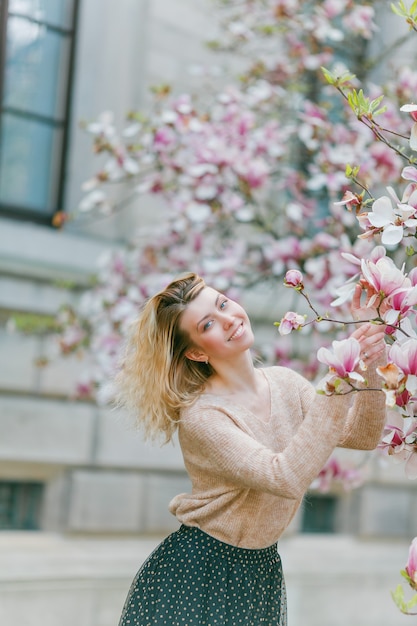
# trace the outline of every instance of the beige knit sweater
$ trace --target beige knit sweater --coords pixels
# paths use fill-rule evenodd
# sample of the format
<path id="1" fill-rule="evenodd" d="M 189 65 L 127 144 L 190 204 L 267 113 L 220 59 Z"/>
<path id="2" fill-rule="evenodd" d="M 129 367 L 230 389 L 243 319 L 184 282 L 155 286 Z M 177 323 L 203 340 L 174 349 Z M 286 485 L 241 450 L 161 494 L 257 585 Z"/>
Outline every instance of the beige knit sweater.
<path id="1" fill-rule="evenodd" d="M 179 439 L 186 468 L 192 483 L 192 493 L 179 494 L 170 502 L 170 510 L 182 524 L 197 527 L 225 543 L 247 548 L 261 548 L 269 546 L 277 541 L 294 516 L 308 487 L 317 475 L 336 446 L 358 449 L 373 449 L 379 441 L 385 421 L 385 395 L 379 391 L 365 391 L 353 394 L 334 396 L 320 396 L 308 381 L 292 370 L 282 367 L 272 367 L 263 369 L 269 383 L 271 395 L 271 415 L 266 423 L 243 406 L 239 406 L 218 396 L 203 393 L 190 408 L 183 411 L 179 428 Z M 380 387 L 380 380 L 373 367 L 367 374 L 370 387 Z"/>

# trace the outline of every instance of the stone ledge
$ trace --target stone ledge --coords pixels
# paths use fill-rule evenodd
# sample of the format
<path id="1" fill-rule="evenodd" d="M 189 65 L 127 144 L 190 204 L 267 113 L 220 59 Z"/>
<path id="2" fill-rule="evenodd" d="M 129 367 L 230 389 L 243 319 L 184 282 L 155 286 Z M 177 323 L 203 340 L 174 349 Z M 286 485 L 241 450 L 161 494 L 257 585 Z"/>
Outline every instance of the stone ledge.
<path id="1" fill-rule="evenodd" d="M 0 270 L 11 275 L 41 280 L 69 280 L 81 285 L 87 285 L 89 278 L 94 272 L 99 258 L 102 253 L 112 247 L 112 243 L 108 241 L 104 242 L 90 237 L 84 237 L 62 231 L 58 231 L 28 222 L 17 222 L 0 217 Z"/>
<path id="2" fill-rule="evenodd" d="M 0 416 L 0 429 L 2 433 L 0 440 L 0 460 L 21 461 L 37 461 L 43 463 L 73 464 L 90 463 L 93 443 L 96 408 L 92 405 L 29 397 L 9 396 L 3 395 L 1 399 L 2 409 Z"/>

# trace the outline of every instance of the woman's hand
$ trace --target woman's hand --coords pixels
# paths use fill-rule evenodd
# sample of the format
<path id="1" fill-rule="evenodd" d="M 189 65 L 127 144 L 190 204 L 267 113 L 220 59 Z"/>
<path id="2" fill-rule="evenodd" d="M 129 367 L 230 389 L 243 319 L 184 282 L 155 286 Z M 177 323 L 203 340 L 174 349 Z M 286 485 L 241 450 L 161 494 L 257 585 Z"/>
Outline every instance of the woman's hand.
<path id="1" fill-rule="evenodd" d="M 367 282 L 366 284 L 358 283 L 355 287 L 351 305 L 351 310 L 352 316 L 355 321 L 366 321 L 379 318 L 379 314 L 375 304 L 379 305 L 376 292 Z M 365 302 L 361 302 L 363 289 L 366 293 Z"/>
<path id="2" fill-rule="evenodd" d="M 359 342 L 361 346 L 361 358 L 367 366 L 381 357 L 386 352 L 386 344 L 384 340 L 385 334 L 385 324 L 378 322 L 366 322 L 358 326 L 351 336 L 356 338 Z M 380 314 L 372 302 L 379 303 L 375 290 L 367 283 L 362 284 L 360 283 L 356 285 L 351 306 L 352 316 L 355 321 L 380 319 Z M 365 303 L 360 302 L 363 290 L 366 291 Z"/>
<path id="3" fill-rule="evenodd" d="M 361 358 L 367 367 L 368 366 L 379 359 L 385 354 L 386 348 L 386 344 L 384 340 L 385 334 L 385 325 L 366 322 L 360 326 L 350 335 L 359 341 L 361 348 Z"/>

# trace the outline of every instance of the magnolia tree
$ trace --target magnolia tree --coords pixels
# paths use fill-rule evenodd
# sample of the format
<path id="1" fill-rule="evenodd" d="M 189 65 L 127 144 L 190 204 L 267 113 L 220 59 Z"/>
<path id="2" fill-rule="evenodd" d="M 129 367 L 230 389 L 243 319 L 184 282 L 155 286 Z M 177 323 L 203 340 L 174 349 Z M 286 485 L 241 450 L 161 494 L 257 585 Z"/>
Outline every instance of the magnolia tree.
<path id="1" fill-rule="evenodd" d="M 352 290 L 357 282 L 370 294 L 369 320 L 386 328 L 387 363 L 379 372 L 390 415 L 380 448 L 404 464 L 407 476 L 417 479 L 417 422 L 414 409 L 417 396 L 417 334 L 415 328 L 417 280 L 413 242 L 416 237 L 417 213 L 416 125 L 417 107 L 413 102 L 417 87 L 417 72 L 407 65 L 390 62 L 404 37 L 392 42 L 390 51 L 371 59 L 372 39 L 377 33 L 376 11 L 387 3 L 332 0 L 317 2 L 290 0 L 213 0 L 222 27 L 218 41 L 208 42 L 214 50 L 229 51 L 247 59 L 246 71 L 219 89 L 215 82 L 200 101 L 195 94 L 177 94 L 165 85 L 153 88 L 154 101 L 147 114 L 132 111 L 119 131 L 109 111 L 85 126 L 102 166 L 84 185 L 85 194 L 75 215 L 57 215 L 55 224 L 116 213 L 135 197 L 159 196 L 165 207 L 164 219 L 154 228 L 140 229 L 123 250 L 106 256 L 98 270 L 94 287 L 86 292 L 77 308 L 65 307 L 59 314 L 61 352 L 88 354 L 90 369 L 78 388 L 79 395 L 97 396 L 102 402 L 111 399 L 111 386 L 104 384 L 113 378 L 121 341 L 144 300 L 184 270 L 196 270 L 212 285 L 236 299 L 253 286 L 282 283 L 302 296 L 302 311 L 276 311 L 278 331 L 268 344 L 256 347 L 264 360 L 292 366 L 314 379 L 319 361 L 330 368 L 333 383 L 321 392 L 358 391 L 357 382 L 367 382 L 356 341 L 345 339 Z M 330 479 L 355 484 L 359 475 L 332 461 L 318 477 L 317 487 L 325 489 Z M 402 1 L 391 7 L 400 32 L 406 22 L 412 36 L 417 24 L 417 2 L 408 7 Z M 308 335 L 308 344 L 318 349 L 318 360 L 296 352 L 288 338 L 294 330 Z M 371 82 L 378 63 L 383 64 L 385 85 Z M 210 70 L 200 69 L 206 83 Z M 112 192 L 122 182 L 124 192 Z"/>

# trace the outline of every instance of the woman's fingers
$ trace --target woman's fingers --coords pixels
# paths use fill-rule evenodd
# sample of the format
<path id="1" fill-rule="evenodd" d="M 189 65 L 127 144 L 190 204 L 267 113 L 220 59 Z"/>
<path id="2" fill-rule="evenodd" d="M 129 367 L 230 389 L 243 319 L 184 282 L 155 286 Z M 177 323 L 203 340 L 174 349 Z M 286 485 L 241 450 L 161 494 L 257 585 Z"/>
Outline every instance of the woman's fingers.
<path id="1" fill-rule="evenodd" d="M 361 301 L 362 287 L 358 284 L 356 284 L 353 295 L 352 300 L 351 308 L 354 310 L 358 309 L 362 306 L 361 305 L 360 299 Z"/>
<path id="2" fill-rule="evenodd" d="M 359 341 L 361 349 L 361 359 L 368 365 L 378 358 L 385 352 L 386 346 L 384 339 L 385 333 L 381 326 L 377 324 L 365 323 L 356 329 L 351 336 L 355 338 Z"/>

